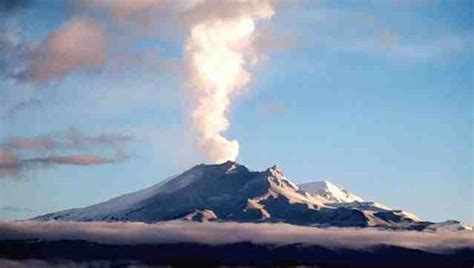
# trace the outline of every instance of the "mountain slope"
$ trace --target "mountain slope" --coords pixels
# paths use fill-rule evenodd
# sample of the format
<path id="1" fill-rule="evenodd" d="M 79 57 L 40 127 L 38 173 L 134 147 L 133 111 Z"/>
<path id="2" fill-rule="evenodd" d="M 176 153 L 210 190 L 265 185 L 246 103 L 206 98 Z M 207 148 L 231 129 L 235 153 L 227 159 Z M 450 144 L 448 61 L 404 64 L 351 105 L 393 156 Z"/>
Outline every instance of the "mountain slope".
<path id="1" fill-rule="evenodd" d="M 412 221 L 422 221 L 419 217 L 409 212 L 401 210 L 395 210 L 387 206 L 377 202 L 366 202 L 360 197 L 351 193 L 344 189 L 326 180 L 305 183 L 298 185 L 299 189 L 307 192 L 313 195 L 327 206 L 332 207 L 339 207 L 350 208 L 365 211 L 366 213 L 371 212 L 391 212 Z"/>
<path id="2" fill-rule="evenodd" d="M 319 181 L 306 183 L 304 183 L 297 186 L 302 190 L 319 197 L 327 203 L 336 202 L 352 202 L 356 201 L 361 202 L 365 201 L 361 197 L 354 195 L 339 187 L 326 180 Z"/>
<path id="3" fill-rule="evenodd" d="M 243 221 L 263 221 L 268 219 L 268 209 L 275 213 L 271 219 L 273 221 L 309 222 L 315 208 L 324 206 L 310 195 L 299 193 L 297 187 L 285 178 L 277 167 L 270 168 L 263 172 L 252 172 L 243 166 L 229 161 L 220 165 L 198 165 L 178 176 L 164 182 L 141 191 L 116 198 L 103 203 L 81 209 L 74 209 L 45 215 L 36 219 L 44 220 L 48 219 L 84 221 L 134 221 L 151 222 L 183 218 L 191 213 L 203 210 L 209 210 L 216 214 L 220 220 Z M 302 211 L 304 215 L 298 215 Z M 291 219 L 286 218 L 291 215 Z"/>
<path id="4" fill-rule="evenodd" d="M 99 204 L 79 209 L 73 209 L 47 214 L 33 219 L 38 220 L 83 221 L 126 221 L 153 222 L 178 219 L 187 220 L 211 221 L 262 222 L 281 222 L 313 226 L 366 227 L 370 226 L 400 229 L 424 229 L 432 223 L 422 221 L 408 213 L 392 209 L 374 202 L 366 202 L 361 198 L 326 181 L 297 186 L 284 176 L 283 172 L 275 166 L 261 172 L 250 171 L 245 166 L 229 161 L 219 165 L 198 165 L 179 175 L 167 179 L 149 188 L 133 193 L 121 196 Z"/>

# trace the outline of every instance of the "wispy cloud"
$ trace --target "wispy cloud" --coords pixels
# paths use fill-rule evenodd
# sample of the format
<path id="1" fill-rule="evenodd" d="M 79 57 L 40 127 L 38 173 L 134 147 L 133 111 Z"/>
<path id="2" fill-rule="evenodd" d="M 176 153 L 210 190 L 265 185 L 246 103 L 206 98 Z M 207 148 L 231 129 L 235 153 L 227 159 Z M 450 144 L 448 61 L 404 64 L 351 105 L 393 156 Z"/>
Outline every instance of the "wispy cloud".
<path id="1" fill-rule="evenodd" d="M 213 245 L 230 244 L 241 242 L 251 242 L 255 244 L 285 245 L 299 243 L 309 245 L 319 245 L 332 248 L 348 248 L 359 249 L 381 244 L 399 246 L 436 252 L 448 251 L 457 248 L 474 248 L 474 238 L 470 231 L 460 232 L 447 232 L 431 233 L 415 231 L 390 231 L 371 229 L 341 228 L 328 228 L 324 229 L 283 224 L 224 223 L 201 223 L 176 221 L 162 222 L 154 224 L 117 222 L 113 223 L 99 222 L 40 222 L 34 221 L 12 222 L 0 222 L 0 240 L 19 239 L 38 239 L 54 241 L 63 240 L 84 240 L 97 243 L 118 245 L 151 244 L 189 242 Z"/>
<path id="2" fill-rule="evenodd" d="M 5 207 L 0 207 L 0 212 L 32 212 L 33 210 L 26 208 L 19 207 L 7 206 L 3 206 Z"/>
<path id="3" fill-rule="evenodd" d="M 82 4 L 94 8 L 101 7 L 105 9 L 113 18 L 120 21 L 129 20 L 145 21 L 149 20 L 150 13 L 157 12 L 156 9 L 165 8 L 169 6 L 170 1 L 166 0 L 117 0 L 113 1 L 103 0 L 87 0 Z"/>
<path id="4" fill-rule="evenodd" d="M 74 130 L 42 136 L 30 137 L 12 137 L 0 145 L 0 178 L 15 178 L 19 176 L 24 169 L 34 169 L 58 165 L 76 165 L 80 166 L 101 165 L 113 163 L 126 160 L 129 156 L 124 150 L 125 144 L 133 139 L 129 136 L 118 134 L 84 135 L 77 131 Z M 103 152 L 111 151 L 112 156 L 106 157 L 96 154 L 97 148 Z"/>
<path id="5" fill-rule="evenodd" d="M 49 137 L 12 137 L 8 142 L 4 143 L 3 147 L 6 148 L 20 150 L 50 150 L 54 149 L 58 146 L 57 142 L 53 139 Z"/>
<path id="6" fill-rule="evenodd" d="M 35 158 L 23 160 L 21 161 L 28 162 L 36 163 L 53 164 L 86 165 L 100 165 L 115 162 L 118 160 L 110 158 L 110 159 L 94 155 L 70 155 L 68 156 L 54 156 Z"/>
<path id="7" fill-rule="evenodd" d="M 446 35 L 442 35 L 418 40 L 405 38 L 393 32 L 388 31 L 384 31 L 375 35 L 362 38 L 358 38 L 351 40 L 347 40 L 344 44 L 334 45 L 332 49 L 343 51 L 356 52 L 368 54 L 373 54 L 408 60 L 425 60 L 442 59 L 453 55 L 469 47 L 473 37 L 469 34 L 460 34 L 456 35 L 452 34 Z"/>
<path id="8" fill-rule="evenodd" d="M 6 109 L 2 117 L 5 119 L 11 119 L 15 117 L 19 112 L 29 109 L 33 108 L 37 108 L 41 106 L 41 101 L 37 98 L 28 98 L 30 99 L 23 100 L 16 103 L 15 103 Z"/>
<path id="9" fill-rule="evenodd" d="M 402 21 L 405 17 L 401 15 L 397 18 L 401 21 L 393 22 L 394 18 L 385 18 L 377 14 L 354 9 L 318 6 L 316 5 L 313 10 L 303 11 L 303 14 L 308 14 L 314 35 L 310 39 L 317 47 L 339 52 L 350 52 L 385 57 L 394 60 L 413 61 L 433 61 L 447 59 L 469 50 L 473 43 L 473 31 L 447 30 L 438 21 L 411 15 L 415 22 L 409 27 Z"/>
<path id="10" fill-rule="evenodd" d="M 274 100 L 264 100 L 266 101 L 262 101 L 258 102 L 256 108 L 257 108 L 257 112 L 263 116 L 264 117 L 269 119 L 280 115 L 284 112 L 286 107 L 284 103 L 280 101 Z"/>
<path id="11" fill-rule="evenodd" d="M 2 143 L 3 148 L 18 150 L 41 150 L 45 151 L 49 150 L 66 149 L 83 149 L 92 148 L 96 146 L 119 146 L 124 143 L 131 141 L 132 137 L 127 135 L 115 133 L 110 133 L 95 135 L 85 135 L 78 131 L 73 129 L 62 132 L 52 133 L 42 136 L 25 137 L 23 136 L 15 136 Z"/>
<path id="12" fill-rule="evenodd" d="M 15 155 L 8 150 L 2 149 L 0 149 L 0 178 L 12 178 L 17 176 L 19 171 L 19 167 L 20 165 L 17 158 L 16 159 Z"/>

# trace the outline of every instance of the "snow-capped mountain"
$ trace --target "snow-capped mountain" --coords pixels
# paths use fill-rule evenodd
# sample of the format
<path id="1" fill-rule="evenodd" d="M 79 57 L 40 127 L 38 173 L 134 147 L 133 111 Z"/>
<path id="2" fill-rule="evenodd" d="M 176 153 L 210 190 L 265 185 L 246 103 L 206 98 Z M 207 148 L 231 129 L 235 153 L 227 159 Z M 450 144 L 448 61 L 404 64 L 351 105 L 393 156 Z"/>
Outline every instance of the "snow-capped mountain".
<path id="1" fill-rule="evenodd" d="M 318 181 L 300 184 L 297 186 L 302 190 L 307 192 L 313 195 L 327 206 L 332 207 L 340 207 L 356 209 L 364 211 L 367 213 L 372 212 L 390 211 L 416 222 L 421 221 L 419 217 L 412 213 L 401 210 L 396 210 L 377 202 L 367 202 L 359 196 L 355 195 L 340 187 L 326 180 Z"/>
<path id="2" fill-rule="evenodd" d="M 340 203 L 355 202 L 353 201 L 361 202 L 365 201 L 360 197 L 355 195 L 348 192 L 344 189 L 337 186 L 326 180 L 321 180 L 323 181 L 318 181 L 301 184 L 297 186 L 302 190 L 319 197 L 326 203 L 330 203 L 335 202 Z"/>
<path id="3" fill-rule="evenodd" d="M 368 227 L 380 227 L 398 229 L 409 229 L 422 230 L 430 227 L 442 226 L 447 229 L 445 224 L 434 225 L 430 222 L 422 221 L 413 214 L 400 210 L 395 210 L 375 202 L 366 202 L 361 198 L 327 181 L 307 183 L 298 186 L 285 177 L 281 169 L 275 166 L 261 172 L 251 171 L 244 166 L 234 162 L 229 161 L 218 165 L 197 165 L 181 174 L 167 179 L 149 188 L 112 199 L 108 201 L 80 209 L 73 209 L 47 214 L 33 219 L 37 220 L 84 221 L 136 221 L 149 223 L 158 221 L 175 220 L 257 222 L 277 222 L 313 226 Z"/>

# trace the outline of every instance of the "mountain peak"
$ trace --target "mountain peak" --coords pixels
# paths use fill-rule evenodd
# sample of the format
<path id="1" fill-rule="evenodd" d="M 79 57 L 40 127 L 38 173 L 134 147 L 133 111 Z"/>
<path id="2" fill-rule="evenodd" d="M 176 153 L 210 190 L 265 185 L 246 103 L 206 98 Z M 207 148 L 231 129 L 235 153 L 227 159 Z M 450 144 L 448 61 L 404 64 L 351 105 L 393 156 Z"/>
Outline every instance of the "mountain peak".
<path id="1" fill-rule="evenodd" d="M 276 165 L 274 165 L 272 166 L 268 168 L 267 168 L 265 172 L 266 172 L 272 175 L 284 176 L 283 171 L 281 168 Z"/>
<path id="2" fill-rule="evenodd" d="M 378 226 L 386 226 L 390 228 L 413 229 L 420 230 L 430 226 L 430 222 L 421 221 L 408 212 L 392 209 L 373 202 L 367 202 L 326 180 L 307 183 L 297 186 L 283 175 L 283 171 L 275 165 L 263 171 L 249 171 L 245 166 L 233 161 L 227 161 L 220 164 L 199 164 L 178 175 L 166 179 L 155 185 L 140 191 L 120 196 L 105 202 L 78 209 L 72 209 L 48 214 L 34 218 L 36 220 L 91 221 L 125 221 L 152 222 L 172 220 L 262 222 L 281 222 L 313 226 L 350 226 L 355 227 Z M 446 228 L 467 229 L 458 223 L 449 222 L 444 224 L 436 225 L 432 228 Z"/>
<path id="3" fill-rule="evenodd" d="M 201 171 L 208 171 L 213 170 L 220 171 L 224 174 L 228 172 L 233 173 L 231 172 L 244 171 L 249 171 L 245 166 L 238 163 L 234 161 L 229 160 L 227 161 L 222 163 L 216 164 L 209 164 L 201 163 L 195 166 L 194 166 L 183 173 L 196 172 Z"/>
<path id="4" fill-rule="evenodd" d="M 232 166 L 239 163 L 237 163 L 237 162 L 229 160 L 227 160 L 227 161 L 219 165 L 228 166 L 226 167 L 231 166 Z"/>
<path id="5" fill-rule="evenodd" d="M 198 167 L 219 167 L 226 168 L 230 167 L 235 164 L 239 164 L 238 163 L 230 160 L 224 162 L 216 164 L 209 164 L 201 163 L 193 167 L 193 168 Z"/>
<path id="6" fill-rule="evenodd" d="M 355 201 L 360 202 L 365 201 L 360 197 L 350 193 L 346 190 L 340 187 L 339 187 L 327 180 L 322 180 L 318 181 L 301 184 L 299 186 L 300 189 L 312 194 L 316 195 L 322 198 L 328 202 L 326 203 L 330 203 L 334 202 L 338 203 L 343 202 L 353 202 Z"/>

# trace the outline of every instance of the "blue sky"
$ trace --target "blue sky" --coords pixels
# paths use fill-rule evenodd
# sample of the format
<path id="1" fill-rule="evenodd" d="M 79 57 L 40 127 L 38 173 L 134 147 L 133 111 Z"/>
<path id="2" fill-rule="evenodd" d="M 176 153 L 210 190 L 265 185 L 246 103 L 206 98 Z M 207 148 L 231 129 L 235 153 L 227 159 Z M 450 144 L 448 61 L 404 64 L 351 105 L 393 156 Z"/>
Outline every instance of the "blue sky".
<path id="1" fill-rule="evenodd" d="M 299 1 L 295 4 L 280 2 L 272 19 L 258 24 L 256 30 L 267 34 L 272 45 L 265 48 L 265 59 L 251 69 L 252 79 L 245 91 L 232 102 L 230 114 L 231 127 L 225 136 L 239 140 L 241 150 L 237 161 L 259 171 L 277 163 L 289 178 L 298 183 L 325 178 L 368 200 L 378 201 L 395 208 L 408 210 L 428 220 L 457 219 L 473 223 L 473 47 L 473 3 L 468 1 Z M 88 154 L 97 153 L 115 159 L 119 152 L 126 151 L 126 159 L 102 165 L 49 165 L 25 169 L 16 177 L 0 178 L 0 218 L 23 218 L 57 210 L 88 205 L 125 193 L 141 189 L 207 160 L 195 147 L 187 118 L 189 110 L 181 65 L 186 29 L 171 27 L 160 19 L 147 27 L 158 28 L 159 34 L 122 34 L 121 28 L 97 17 L 99 22 L 108 29 L 111 55 L 100 68 L 72 71 L 52 81 L 40 82 L 22 79 L 10 74 L 20 59 L 19 52 L 4 53 L 0 62 L 0 141 L 5 145 L 15 137 L 59 137 L 67 133 L 75 133 L 88 143 Z M 9 15 L 1 18 L 2 35 L 14 36 L 18 43 L 40 43 L 74 16 L 97 10 L 71 11 L 72 7 L 58 1 L 26 1 L 26 5 L 2 11 Z M 94 146 L 96 140 L 83 137 L 98 137 L 104 133 L 131 137 L 119 145 L 104 143 Z M 24 157 L 30 157 L 36 152 L 26 152 Z"/>

